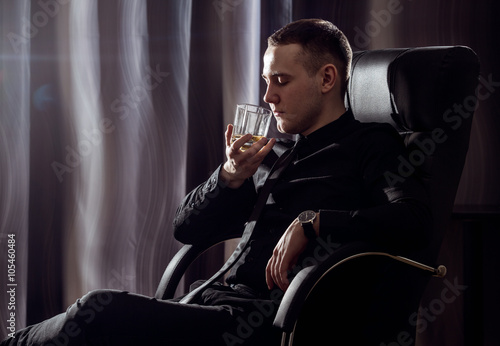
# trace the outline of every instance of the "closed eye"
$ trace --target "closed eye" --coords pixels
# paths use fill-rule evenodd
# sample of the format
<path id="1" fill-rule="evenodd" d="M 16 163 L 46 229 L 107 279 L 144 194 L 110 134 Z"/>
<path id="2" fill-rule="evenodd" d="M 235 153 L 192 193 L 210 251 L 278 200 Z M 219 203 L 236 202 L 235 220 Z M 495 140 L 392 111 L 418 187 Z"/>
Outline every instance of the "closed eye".
<path id="1" fill-rule="evenodd" d="M 286 74 L 279 73 L 275 73 L 270 76 L 270 79 L 264 75 L 262 75 L 263 78 L 269 86 L 269 83 L 273 82 L 278 85 L 281 86 L 286 85 L 290 80 L 290 76 Z"/>
<path id="2" fill-rule="evenodd" d="M 283 77 L 278 77 L 277 80 L 278 84 L 281 85 L 285 85 L 289 82 L 288 79 L 287 79 Z"/>

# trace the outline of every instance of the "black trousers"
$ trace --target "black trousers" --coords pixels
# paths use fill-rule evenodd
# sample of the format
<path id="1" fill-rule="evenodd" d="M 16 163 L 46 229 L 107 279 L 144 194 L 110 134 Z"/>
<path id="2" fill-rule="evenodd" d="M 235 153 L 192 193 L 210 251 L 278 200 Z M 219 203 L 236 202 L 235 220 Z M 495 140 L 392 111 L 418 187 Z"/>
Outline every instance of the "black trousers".
<path id="1" fill-rule="evenodd" d="M 230 287 L 219 285 L 214 285 L 203 293 L 198 304 L 181 304 L 174 300 L 159 300 L 145 296 L 117 290 L 101 290 L 91 291 L 68 308 L 66 312 L 55 316 L 38 324 L 30 326 L 17 332 L 13 338 L 6 339 L 1 345 L 42 345 L 46 346 L 101 345 L 248 345 L 279 345 L 281 334 L 272 324 L 279 302 L 258 298 L 243 286 Z"/>

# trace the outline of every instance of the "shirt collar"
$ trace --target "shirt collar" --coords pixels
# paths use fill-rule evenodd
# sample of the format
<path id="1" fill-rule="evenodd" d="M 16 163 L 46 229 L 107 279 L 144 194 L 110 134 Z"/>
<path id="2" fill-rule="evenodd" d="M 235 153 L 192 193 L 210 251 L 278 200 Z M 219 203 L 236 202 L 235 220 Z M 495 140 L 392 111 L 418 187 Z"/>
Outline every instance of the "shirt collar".
<path id="1" fill-rule="evenodd" d="M 300 159 L 305 157 L 337 141 L 349 132 L 347 129 L 349 125 L 355 122 L 355 118 L 350 110 L 348 110 L 337 119 L 318 129 L 307 136 L 299 135 L 296 145 L 298 145 L 297 158 Z"/>
<path id="2" fill-rule="evenodd" d="M 314 142 L 321 142 L 326 139 L 330 139 L 331 140 L 333 136 L 350 123 L 356 120 L 355 119 L 351 110 L 348 110 L 344 113 L 337 119 L 318 129 L 307 136 L 299 135 L 299 140 L 304 140 L 309 143 Z"/>

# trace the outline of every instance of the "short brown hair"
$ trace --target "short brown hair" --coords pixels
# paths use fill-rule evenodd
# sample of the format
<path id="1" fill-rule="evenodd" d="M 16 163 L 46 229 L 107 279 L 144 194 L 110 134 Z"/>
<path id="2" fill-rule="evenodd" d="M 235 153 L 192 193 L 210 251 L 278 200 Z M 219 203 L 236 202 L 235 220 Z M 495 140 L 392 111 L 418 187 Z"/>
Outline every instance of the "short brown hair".
<path id="1" fill-rule="evenodd" d="M 274 46 L 292 44 L 299 44 L 302 46 L 304 53 L 308 55 L 310 59 L 304 59 L 304 67 L 310 75 L 314 74 L 323 66 L 328 63 L 334 63 L 338 70 L 341 77 L 341 92 L 344 94 L 347 89 L 347 84 L 350 74 L 352 55 L 352 50 L 348 40 L 341 30 L 329 21 L 318 19 L 302 19 L 288 24 L 271 35 L 268 39 L 268 46 Z"/>

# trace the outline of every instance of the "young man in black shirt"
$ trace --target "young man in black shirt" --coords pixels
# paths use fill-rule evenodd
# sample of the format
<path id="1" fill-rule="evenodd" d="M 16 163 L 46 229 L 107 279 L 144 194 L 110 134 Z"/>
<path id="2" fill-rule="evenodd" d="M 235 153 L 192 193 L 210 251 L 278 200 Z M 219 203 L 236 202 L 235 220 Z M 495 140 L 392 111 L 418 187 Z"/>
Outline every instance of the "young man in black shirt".
<path id="1" fill-rule="evenodd" d="M 176 238 L 185 243 L 200 242 L 217 233 L 250 228 L 251 236 L 233 267 L 225 285 L 213 283 L 185 305 L 176 300 L 164 301 L 125 292 L 106 290 L 93 291 L 80 299 L 63 314 L 21 331 L 1 345 L 164 345 L 202 345 L 278 344 L 281 333 L 273 329 L 272 322 L 281 295 L 288 288 L 295 265 L 302 263 L 302 259 L 316 255 L 315 244 L 340 244 L 358 240 L 379 243 L 400 249 L 421 247 L 427 240 L 426 230 L 430 217 L 426 202 L 417 182 L 409 178 L 397 186 L 392 186 L 384 177 L 385 172 L 397 171 L 398 158 L 406 149 L 391 125 L 359 123 L 343 105 L 350 68 L 352 52 L 348 42 L 342 32 L 331 23 L 321 20 L 301 20 L 289 24 L 271 36 L 264 57 L 263 77 L 267 84 L 264 100 L 271 106 L 280 132 L 300 135 L 297 147 L 290 153 L 289 149 L 296 144 L 287 140 L 262 139 L 245 151 L 239 150 L 250 135 L 244 136 L 231 144 L 232 124 L 226 130 L 226 162 L 217 168 L 210 178 L 190 193 L 180 205 L 174 222 Z M 258 215 L 252 213 L 273 165 L 284 155 L 291 155 L 286 167 L 282 168 Z M 259 311 L 259 320 L 249 320 Z"/>

